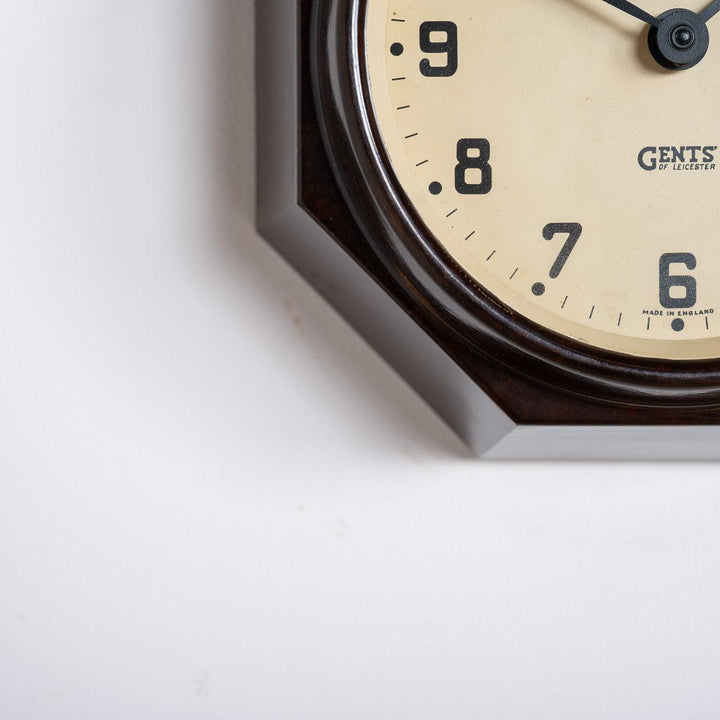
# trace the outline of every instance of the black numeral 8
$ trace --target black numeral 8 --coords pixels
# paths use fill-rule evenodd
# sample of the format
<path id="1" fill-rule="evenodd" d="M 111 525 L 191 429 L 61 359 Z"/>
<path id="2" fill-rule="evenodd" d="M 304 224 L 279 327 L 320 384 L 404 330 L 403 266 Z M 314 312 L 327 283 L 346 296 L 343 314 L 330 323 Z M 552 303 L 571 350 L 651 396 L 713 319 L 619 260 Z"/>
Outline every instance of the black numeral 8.
<path id="1" fill-rule="evenodd" d="M 492 189 L 492 168 L 489 163 L 490 157 L 490 142 L 486 139 L 460 139 L 457 145 L 457 158 L 458 162 L 455 173 L 455 185 L 458 193 L 466 195 L 479 195 L 488 194 Z M 480 182 L 475 183 L 467 182 L 469 170 L 479 170 L 481 174 Z"/>

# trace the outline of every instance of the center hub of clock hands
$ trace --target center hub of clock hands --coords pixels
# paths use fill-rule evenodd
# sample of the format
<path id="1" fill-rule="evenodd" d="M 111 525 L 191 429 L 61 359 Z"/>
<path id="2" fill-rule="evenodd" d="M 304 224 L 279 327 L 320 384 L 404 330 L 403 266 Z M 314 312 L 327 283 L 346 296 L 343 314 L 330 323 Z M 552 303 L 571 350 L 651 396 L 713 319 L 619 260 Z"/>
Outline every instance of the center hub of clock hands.
<path id="1" fill-rule="evenodd" d="M 705 56 L 709 47 L 709 33 L 706 23 L 701 16 L 691 11 L 683 9 L 673 9 L 662 14 L 656 18 L 656 24 L 650 27 L 648 38 L 649 49 L 654 59 L 663 67 L 674 70 L 682 70 L 690 68 L 698 64 Z"/>
<path id="2" fill-rule="evenodd" d="M 673 29 L 670 38 L 671 43 L 677 50 L 684 50 L 689 48 L 695 43 L 695 34 L 691 27 L 686 25 L 680 25 Z"/>
<path id="3" fill-rule="evenodd" d="M 684 70 L 697 65 L 705 56 L 709 47 L 709 33 L 706 23 L 720 11 L 720 0 L 715 0 L 702 12 L 698 13 L 685 9 L 671 9 L 656 18 L 628 0 L 605 0 L 603 1 L 646 23 L 650 26 L 648 37 L 649 49 L 654 59 L 663 67 L 674 70 Z"/>

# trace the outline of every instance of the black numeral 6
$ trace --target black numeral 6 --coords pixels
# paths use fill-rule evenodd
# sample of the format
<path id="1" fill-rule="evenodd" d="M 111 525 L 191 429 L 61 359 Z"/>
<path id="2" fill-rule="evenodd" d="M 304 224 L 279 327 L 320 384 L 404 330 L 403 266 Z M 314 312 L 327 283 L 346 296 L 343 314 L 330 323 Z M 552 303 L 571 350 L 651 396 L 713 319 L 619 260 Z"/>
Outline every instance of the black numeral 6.
<path id="1" fill-rule="evenodd" d="M 664 308 L 673 309 L 691 308 L 697 303 L 697 280 L 691 275 L 670 275 L 670 267 L 674 264 L 684 265 L 689 270 L 694 270 L 697 266 L 696 257 L 690 253 L 668 253 L 660 256 L 659 267 L 659 273 L 660 303 Z M 684 295 L 680 297 L 673 297 L 670 291 L 675 288 L 684 288 Z"/>

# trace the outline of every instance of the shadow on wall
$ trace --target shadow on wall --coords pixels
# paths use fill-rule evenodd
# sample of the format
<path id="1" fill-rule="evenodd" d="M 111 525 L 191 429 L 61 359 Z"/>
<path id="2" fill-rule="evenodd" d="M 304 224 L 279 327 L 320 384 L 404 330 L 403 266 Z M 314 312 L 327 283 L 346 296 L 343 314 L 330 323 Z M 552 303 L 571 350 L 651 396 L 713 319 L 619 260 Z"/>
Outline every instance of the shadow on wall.
<path id="1" fill-rule="evenodd" d="M 397 432 L 399 445 L 409 444 L 425 448 L 432 453 L 467 458 L 467 450 L 449 429 L 417 395 L 355 335 L 300 277 L 255 231 L 255 36 L 254 0 L 216 0 L 212 4 L 213 43 L 211 75 L 213 86 L 210 97 L 214 105 L 210 126 L 214 182 L 211 210 L 216 216 L 218 230 L 212 249 L 230 283 L 237 283 L 247 297 L 247 288 L 269 308 L 268 318 L 276 308 L 277 322 L 287 328 L 288 318 L 306 339 L 310 335 L 314 353 L 322 366 L 331 369 L 334 383 L 339 379 L 356 389 L 356 407 L 366 407 L 390 433 Z"/>

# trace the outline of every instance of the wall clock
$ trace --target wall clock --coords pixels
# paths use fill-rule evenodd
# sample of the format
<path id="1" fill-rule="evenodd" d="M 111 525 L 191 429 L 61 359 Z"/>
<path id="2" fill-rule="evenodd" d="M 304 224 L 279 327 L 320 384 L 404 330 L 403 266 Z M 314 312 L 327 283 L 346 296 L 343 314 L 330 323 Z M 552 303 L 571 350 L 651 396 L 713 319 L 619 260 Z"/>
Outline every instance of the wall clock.
<path id="1" fill-rule="evenodd" d="M 671 10 L 652 0 L 642 8 L 622 0 L 330 0 L 266 0 L 257 7 L 258 79 L 258 221 L 261 231 L 371 342 L 479 454 L 492 458 L 570 458 L 707 459 L 720 457 L 720 132 L 720 46 L 711 43 L 720 1 Z"/>

